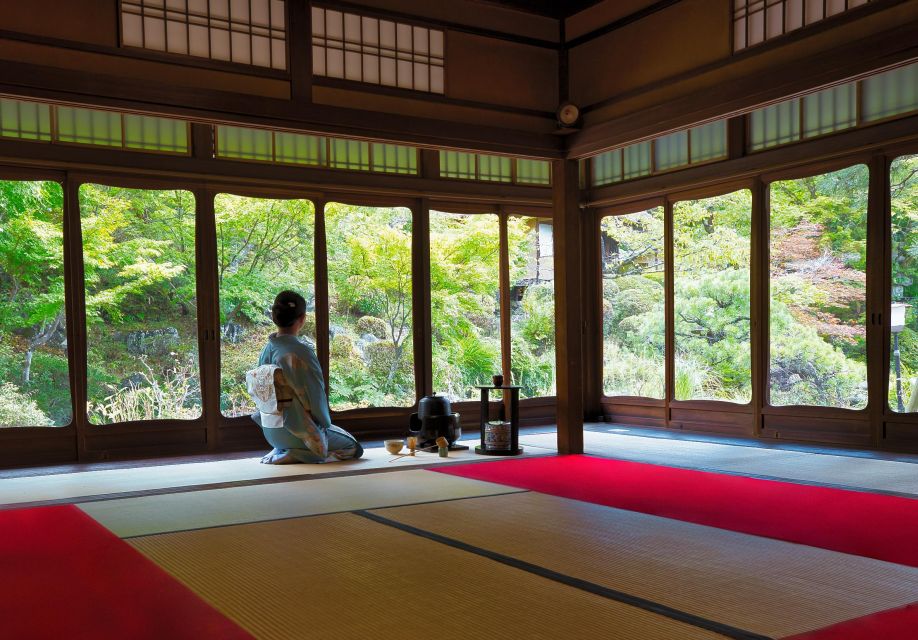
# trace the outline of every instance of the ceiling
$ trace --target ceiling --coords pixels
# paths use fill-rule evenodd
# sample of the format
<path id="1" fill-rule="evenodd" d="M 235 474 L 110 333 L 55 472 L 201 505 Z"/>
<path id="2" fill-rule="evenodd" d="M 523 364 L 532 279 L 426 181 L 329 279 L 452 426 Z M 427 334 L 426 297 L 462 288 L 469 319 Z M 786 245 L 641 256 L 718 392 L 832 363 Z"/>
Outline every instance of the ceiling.
<path id="1" fill-rule="evenodd" d="M 530 13 L 558 19 L 563 19 L 601 2 L 603 0 L 479 0 L 487 3 L 499 5 Z"/>

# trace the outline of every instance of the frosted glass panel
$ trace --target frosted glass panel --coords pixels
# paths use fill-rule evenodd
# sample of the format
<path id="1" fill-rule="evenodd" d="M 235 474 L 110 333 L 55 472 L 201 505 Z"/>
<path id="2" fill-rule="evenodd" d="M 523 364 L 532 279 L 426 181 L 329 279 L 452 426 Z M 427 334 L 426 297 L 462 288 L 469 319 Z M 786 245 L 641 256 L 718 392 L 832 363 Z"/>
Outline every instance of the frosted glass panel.
<path id="1" fill-rule="evenodd" d="M 276 162 L 312 165 L 323 165 L 327 164 L 326 147 L 326 138 L 322 137 L 281 132 L 275 132 L 275 158 Z"/>
<path id="2" fill-rule="evenodd" d="M 856 83 L 848 83 L 803 97 L 804 119 L 804 136 L 809 137 L 829 133 L 851 127 L 856 125 L 856 104 L 857 98 Z"/>
<path id="3" fill-rule="evenodd" d="M 651 171 L 651 143 L 648 141 L 629 146 L 623 149 L 623 179 L 629 179 L 649 174 Z"/>
<path id="4" fill-rule="evenodd" d="M 165 152 L 187 153 L 189 149 L 188 140 L 188 123 L 184 121 L 155 117 L 124 114 L 124 143 L 125 147 L 134 149 Z"/>
<path id="5" fill-rule="evenodd" d="M 51 121 L 49 105 L 24 101 L 0 98 L 0 136 L 32 140 L 51 140 Z"/>
<path id="6" fill-rule="evenodd" d="M 79 108 L 57 107 L 58 138 L 60 141 L 95 145 L 122 147 L 121 115 L 117 113 Z"/>
<path id="7" fill-rule="evenodd" d="M 862 117 L 864 121 L 872 121 L 910 112 L 918 109 L 918 62 L 905 67 L 886 72 L 864 80 L 862 84 Z"/>
<path id="8" fill-rule="evenodd" d="M 450 151 L 439 151 L 440 163 L 440 176 L 443 177 L 465 179 L 476 179 L 475 155 L 469 153 Z"/>
<path id="9" fill-rule="evenodd" d="M 592 171 L 592 185 L 597 186 L 617 182 L 622 180 L 622 153 L 620 149 L 601 154 L 591 159 Z"/>
<path id="10" fill-rule="evenodd" d="M 478 155 L 479 171 L 479 179 L 485 181 L 510 182 L 512 178 L 511 159 L 507 157 L 498 156 Z"/>
<path id="11" fill-rule="evenodd" d="M 548 161 L 544 161 L 524 159 L 517 159 L 517 182 L 529 184 L 550 185 L 551 181 L 551 163 Z"/>
<path id="12" fill-rule="evenodd" d="M 417 174 L 417 149 L 405 146 L 379 143 L 373 143 L 372 148 L 372 170 L 386 173 Z"/>
<path id="13" fill-rule="evenodd" d="M 358 170 L 366 170 L 370 168 L 369 159 L 369 146 L 367 142 L 353 140 L 331 139 L 330 151 L 329 166 L 336 168 Z"/>
<path id="14" fill-rule="evenodd" d="M 750 150 L 757 150 L 796 141 L 800 139 L 800 102 L 797 98 L 754 111 L 749 115 L 750 137 Z"/>
<path id="15" fill-rule="evenodd" d="M 655 169 L 659 171 L 670 169 L 688 164 L 689 160 L 688 141 L 688 131 L 681 131 L 658 138 L 653 141 L 654 147 L 654 157 Z"/>
<path id="16" fill-rule="evenodd" d="M 690 129 L 690 155 L 692 163 L 696 163 L 726 157 L 727 153 L 727 123 L 725 119 L 702 126 Z"/>
<path id="17" fill-rule="evenodd" d="M 270 131 L 228 126 L 217 126 L 216 155 L 222 157 L 269 161 L 273 160 L 272 143 L 272 137 Z"/>

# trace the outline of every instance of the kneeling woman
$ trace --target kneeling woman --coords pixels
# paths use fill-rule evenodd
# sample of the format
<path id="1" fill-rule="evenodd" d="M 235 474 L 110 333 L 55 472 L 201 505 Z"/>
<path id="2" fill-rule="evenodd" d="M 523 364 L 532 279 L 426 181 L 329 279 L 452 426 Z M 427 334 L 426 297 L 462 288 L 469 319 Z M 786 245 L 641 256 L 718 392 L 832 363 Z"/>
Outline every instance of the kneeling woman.
<path id="1" fill-rule="evenodd" d="M 272 318 L 278 330 L 270 335 L 259 359 L 259 365 L 275 365 L 281 369 L 293 393 L 292 403 L 283 411 L 283 428 L 271 428 L 263 424 L 259 412 L 252 416 L 262 429 L 267 441 L 274 449 L 261 460 L 266 464 L 311 463 L 360 458 L 364 450 L 354 437 L 345 430 L 332 424 L 325 390 L 323 374 L 314 349 L 298 339 L 297 335 L 304 325 L 306 305 L 303 297 L 293 291 L 283 291 L 276 297 L 272 310 Z"/>

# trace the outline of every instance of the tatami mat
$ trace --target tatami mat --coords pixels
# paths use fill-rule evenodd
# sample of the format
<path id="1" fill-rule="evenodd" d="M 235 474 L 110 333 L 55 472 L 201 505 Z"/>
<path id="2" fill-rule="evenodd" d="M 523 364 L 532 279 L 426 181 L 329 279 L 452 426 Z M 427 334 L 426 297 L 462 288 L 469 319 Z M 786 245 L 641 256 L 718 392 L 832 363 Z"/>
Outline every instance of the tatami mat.
<path id="1" fill-rule="evenodd" d="M 440 458 L 436 453 L 418 452 L 416 456 L 393 456 L 381 447 L 365 450 L 364 457 L 358 460 L 318 464 L 264 465 L 258 457 L 214 462 L 176 464 L 14 478 L 0 479 L 0 505 L 17 505 L 47 501 L 70 501 L 112 494 L 146 492 L 164 489 L 178 489 L 203 485 L 252 481 L 266 481 L 304 476 L 318 476 L 333 473 L 395 470 L 422 465 L 439 465 L 445 463 L 483 461 L 483 456 L 475 455 L 473 451 L 451 451 L 448 458 Z M 551 453 L 543 449 L 535 451 L 533 455 Z"/>
<path id="2" fill-rule="evenodd" d="M 133 545 L 258 638 L 269 640 L 304 638 L 494 639 L 544 638 L 663 639 L 721 638 L 717 634 L 586 592 L 350 514 L 324 516 L 161 535 L 131 540 Z"/>
<path id="3" fill-rule="evenodd" d="M 774 637 L 793 634 L 918 601 L 918 569 L 770 539 L 530 492 L 519 494 L 377 510 L 374 514 L 588 581 L 736 627 Z"/>
<path id="4" fill-rule="evenodd" d="M 348 476 L 260 485 L 177 493 L 83 503 L 78 506 L 117 535 L 125 537 L 336 512 L 520 491 L 511 487 L 420 470 L 410 470 L 381 474 Z"/>
<path id="5" fill-rule="evenodd" d="M 732 445 L 584 431 L 584 453 L 620 459 L 674 466 L 697 468 L 840 486 L 918 495 L 918 463 L 901 462 Z M 528 453 L 537 448 L 556 450 L 557 440 L 555 434 L 521 435 L 520 444 L 530 447 Z"/>

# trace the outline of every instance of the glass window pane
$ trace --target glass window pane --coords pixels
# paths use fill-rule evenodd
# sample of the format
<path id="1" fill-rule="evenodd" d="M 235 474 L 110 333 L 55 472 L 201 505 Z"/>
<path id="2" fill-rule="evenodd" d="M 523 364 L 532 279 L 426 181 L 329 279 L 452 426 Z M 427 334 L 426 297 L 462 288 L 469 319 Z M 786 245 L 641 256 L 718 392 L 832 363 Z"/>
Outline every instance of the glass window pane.
<path id="1" fill-rule="evenodd" d="M 511 370 L 513 384 L 521 386 L 520 397 L 526 398 L 556 395 L 555 346 L 555 316 L 553 242 L 552 219 L 518 216 L 510 216 L 508 220 L 508 244 L 510 267 L 511 343 Z"/>
<path id="2" fill-rule="evenodd" d="M 491 214 L 464 215 L 430 211 L 430 261 L 433 387 L 436 393 L 445 393 L 452 400 L 476 400 L 481 396 L 474 385 L 490 384 L 492 375 L 501 373 L 499 237 L 498 216 Z"/>
<path id="3" fill-rule="evenodd" d="M 722 120 L 698 127 L 690 129 L 691 149 L 691 163 L 697 163 L 720 158 L 725 158 L 727 154 L 727 120 Z"/>
<path id="4" fill-rule="evenodd" d="M 219 125 L 216 132 L 216 157 L 245 159 L 250 160 L 271 161 L 274 159 L 272 145 L 272 131 L 265 130 Z"/>
<path id="5" fill-rule="evenodd" d="M 658 138 L 653 141 L 654 147 L 654 156 L 655 170 L 662 171 L 674 168 L 688 164 L 689 160 L 688 149 L 688 132 L 686 130 L 671 134 Z"/>
<path id="6" fill-rule="evenodd" d="M 769 385 L 771 405 L 808 405 L 860 409 L 867 404 L 866 354 L 866 237 L 868 174 L 867 166 L 859 165 L 843 170 L 807 178 L 774 182 L 770 187 L 770 366 Z"/>
<path id="7" fill-rule="evenodd" d="M 664 395 L 665 371 L 664 211 L 661 206 L 652 209 L 625 215 L 609 216 L 602 219 L 600 240 L 601 244 L 603 299 L 603 393 L 608 396 L 638 396 L 662 399 Z"/>
<path id="8" fill-rule="evenodd" d="M 88 381 L 88 411 L 92 424 L 103 424 L 139 420 L 172 419 L 193 419 L 202 415 L 198 366 L 195 261 L 195 199 L 190 191 L 125 189 L 84 183 L 79 192 L 85 280 Z"/>
<path id="9" fill-rule="evenodd" d="M 417 174 L 417 150 L 412 147 L 380 143 L 372 143 L 372 170 L 386 173 Z"/>
<path id="10" fill-rule="evenodd" d="M 865 79 L 862 83 L 863 100 L 862 98 L 863 120 L 868 122 L 886 118 L 910 112 L 918 109 L 918 62 L 910 65 Z"/>
<path id="11" fill-rule="evenodd" d="M 326 138 L 317 136 L 280 132 L 275 132 L 275 160 L 282 163 L 301 164 L 319 166 L 323 166 L 327 164 L 326 151 Z"/>
<path id="12" fill-rule="evenodd" d="M 50 105 L 10 99 L 0 98 L 0 136 L 34 140 L 51 141 Z"/>
<path id="13" fill-rule="evenodd" d="M 750 332 L 750 270 L 751 191 L 742 190 L 724 195 L 705 199 L 676 202 L 673 208 L 674 243 L 675 379 L 674 397 L 678 400 L 704 399 L 748 403 L 751 398 Z"/>
<path id="14" fill-rule="evenodd" d="M 918 229 L 918 154 L 898 158 L 892 163 L 890 172 L 891 220 L 892 295 L 891 326 L 889 405 L 894 411 L 914 413 L 918 411 Z"/>
<path id="15" fill-rule="evenodd" d="M 70 423 L 72 415 L 66 335 L 66 319 L 64 302 L 63 227 L 63 190 L 57 182 L 0 181 L 0 341 L 0 427 L 33 426 L 63 426 Z"/>
<path id="16" fill-rule="evenodd" d="M 592 177 L 591 182 L 593 186 L 599 186 L 623 180 L 622 179 L 622 155 L 621 148 L 593 157 L 590 161 L 592 169 Z"/>
<path id="17" fill-rule="evenodd" d="M 548 161 L 543 161 L 527 159 L 517 159 L 517 182 L 527 184 L 551 185 L 551 163 Z"/>
<path id="18" fill-rule="evenodd" d="M 119 113 L 88 109 L 65 107 L 57 107 L 57 139 L 63 142 L 108 146 L 122 147 L 121 115 Z"/>
<path id="19" fill-rule="evenodd" d="M 800 99 L 793 99 L 754 111 L 749 114 L 749 150 L 759 150 L 800 140 Z"/>
<path id="20" fill-rule="evenodd" d="M 283 290 L 292 290 L 301 294 L 307 301 L 306 323 L 300 337 L 315 345 L 316 339 L 314 268 L 314 204 L 307 200 L 281 200 L 252 198 L 218 193 L 214 203 L 216 225 L 217 259 L 221 338 L 221 410 L 225 416 L 250 415 L 254 410 L 245 383 L 245 372 L 257 365 L 260 353 L 266 342 L 267 336 L 276 329 L 270 319 L 270 308 L 277 293 Z"/>
<path id="21" fill-rule="evenodd" d="M 186 121 L 155 117 L 124 114 L 124 130 L 125 146 L 129 148 L 152 151 L 180 153 L 185 153 L 189 152 L 188 141 L 188 125 Z"/>
<path id="22" fill-rule="evenodd" d="M 821 91 L 803 98 L 804 112 L 804 137 L 810 137 L 830 133 L 852 127 L 857 124 L 856 117 L 856 83 L 853 82 Z"/>
<path id="23" fill-rule="evenodd" d="M 452 151 L 439 151 L 440 167 L 440 177 L 456 178 L 461 179 L 475 179 L 475 154 Z"/>
<path id="24" fill-rule="evenodd" d="M 411 210 L 404 208 L 361 207 L 329 202 L 325 209 L 327 235 L 330 309 L 330 405 L 333 411 L 376 406 L 408 407 L 416 401 L 413 359 L 412 325 Z"/>
<path id="25" fill-rule="evenodd" d="M 478 155 L 479 171 L 479 179 L 485 181 L 510 182 L 512 177 L 511 162 L 511 158 L 500 156 Z"/>
<path id="26" fill-rule="evenodd" d="M 329 165 L 334 168 L 357 170 L 369 170 L 370 166 L 369 159 L 369 143 L 362 141 L 334 138 L 331 139 Z"/>
<path id="27" fill-rule="evenodd" d="M 648 141 L 628 146 L 622 149 L 623 157 L 623 178 L 626 180 L 642 176 L 649 175 L 651 171 L 651 142 Z"/>

